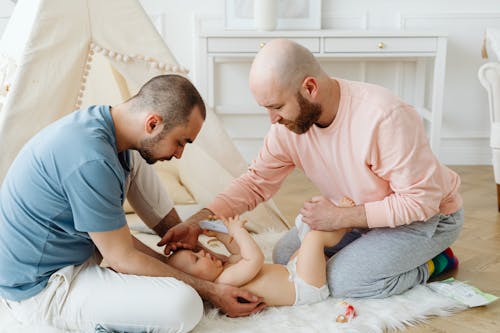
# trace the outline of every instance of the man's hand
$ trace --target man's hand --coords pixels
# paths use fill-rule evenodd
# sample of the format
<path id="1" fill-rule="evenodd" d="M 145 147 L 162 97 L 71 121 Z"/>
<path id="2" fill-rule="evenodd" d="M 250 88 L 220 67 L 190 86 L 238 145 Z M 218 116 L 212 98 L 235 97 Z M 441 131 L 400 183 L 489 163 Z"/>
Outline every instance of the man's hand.
<path id="1" fill-rule="evenodd" d="M 181 246 L 177 246 L 178 248 L 183 247 L 194 249 L 196 249 L 198 244 L 198 237 L 201 232 L 201 228 L 198 226 L 199 221 L 206 219 L 214 213 L 209 210 L 204 208 L 194 214 L 184 222 L 171 227 L 163 236 L 161 241 L 156 245 L 161 246 L 166 245 L 164 252 L 165 254 L 169 254 L 171 250 L 176 248 L 171 244 L 173 243 L 183 244 Z"/>
<path id="2" fill-rule="evenodd" d="M 214 287 L 208 299 L 213 305 L 219 308 L 223 312 L 230 317 L 241 317 L 250 315 L 260 311 L 266 307 L 262 297 L 258 297 L 247 291 L 224 284 L 214 284 Z"/>
<path id="3" fill-rule="evenodd" d="M 328 199 L 322 196 L 317 196 L 306 202 L 300 212 L 303 216 L 302 221 L 310 226 L 314 230 L 331 231 L 343 228 L 359 227 L 366 228 L 367 226 L 366 215 L 363 205 L 355 206 L 355 204 L 350 198 L 344 197 L 341 201 L 338 206 L 333 203 Z"/>
<path id="4" fill-rule="evenodd" d="M 185 222 L 177 225 L 169 229 L 162 238 L 160 242 L 157 243 L 158 246 L 166 245 L 164 251 L 165 254 L 169 254 L 171 251 L 181 247 L 195 249 L 198 244 L 198 237 L 202 231 L 197 223 L 189 223 Z"/>
<path id="5" fill-rule="evenodd" d="M 342 228 L 335 225 L 337 221 L 335 218 L 337 206 L 328 199 L 322 196 L 316 196 L 310 200 L 305 202 L 303 207 L 300 211 L 300 213 L 303 217 L 302 216 L 302 221 L 310 226 L 314 230 L 330 231 Z"/>

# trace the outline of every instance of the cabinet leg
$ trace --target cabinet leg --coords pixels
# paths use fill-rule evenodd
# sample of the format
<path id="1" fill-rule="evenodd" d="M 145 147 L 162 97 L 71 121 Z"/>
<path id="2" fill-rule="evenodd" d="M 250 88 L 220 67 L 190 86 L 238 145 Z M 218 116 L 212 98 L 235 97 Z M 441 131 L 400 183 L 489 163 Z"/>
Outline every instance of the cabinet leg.
<path id="1" fill-rule="evenodd" d="M 500 184 L 496 184 L 497 190 L 497 204 L 498 210 L 500 213 Z"/>

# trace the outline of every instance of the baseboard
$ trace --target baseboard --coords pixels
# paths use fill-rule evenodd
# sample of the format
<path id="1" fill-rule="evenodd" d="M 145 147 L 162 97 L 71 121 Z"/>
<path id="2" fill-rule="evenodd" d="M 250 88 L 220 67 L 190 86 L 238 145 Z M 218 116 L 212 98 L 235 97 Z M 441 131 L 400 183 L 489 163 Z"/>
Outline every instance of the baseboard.
<path id="1" fill-rule="evenodd" d="M 489 145 L 489 138 L 441 138 L 440 157 L 440 161 L 447 165 L 492 165 L 492 154 Z"/>

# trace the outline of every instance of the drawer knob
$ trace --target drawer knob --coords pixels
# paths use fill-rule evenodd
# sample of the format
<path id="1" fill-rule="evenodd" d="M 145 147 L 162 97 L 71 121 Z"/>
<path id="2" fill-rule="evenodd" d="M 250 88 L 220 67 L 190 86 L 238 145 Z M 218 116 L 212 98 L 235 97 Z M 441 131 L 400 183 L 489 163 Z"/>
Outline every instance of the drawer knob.
<path id="1" fill-rule="evenodd" d="M 379 42 L 377 46 L 379 49 L 384 49 L 385 48 L 385 44 L 383 42 Z"/>
<path id="2" fill-rule="evenodd" d="M 267 44 L 264 42 L 260 42 L 259 45 L 260 48 L 262 48 Z"/>

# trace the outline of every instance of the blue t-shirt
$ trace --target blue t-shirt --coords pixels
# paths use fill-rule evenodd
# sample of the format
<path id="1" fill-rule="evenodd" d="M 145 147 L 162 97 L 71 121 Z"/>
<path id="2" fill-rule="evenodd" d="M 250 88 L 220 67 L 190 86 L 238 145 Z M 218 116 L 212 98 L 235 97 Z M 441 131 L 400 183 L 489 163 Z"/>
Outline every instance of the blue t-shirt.
<path id="1" fill-rule="evenodd" d="M 78 110 L 43 129 L 24 146 L 12 164 L 0 189 L 0 297 L 16 301 L 26 299 L 39 293 L 46 285 L 51 274 L 65 266 L 82 264 L 94 253 L 95 246 L 87 233 L 113 230 L 122 227 L 126 222 L 122 204 L 125 197 L 125 183 L 128 172 L 129 152 L 117 153 L 115 130 L 109 106 L 93 106 L 86 109 Z"/>

